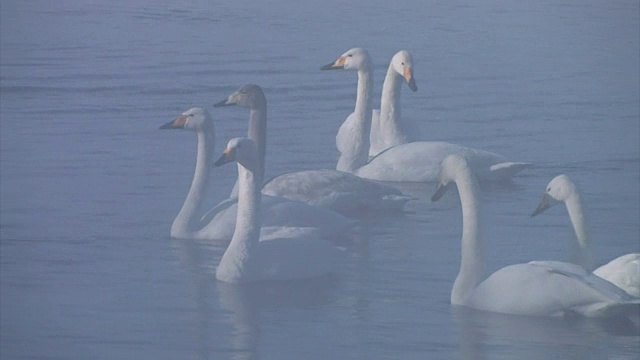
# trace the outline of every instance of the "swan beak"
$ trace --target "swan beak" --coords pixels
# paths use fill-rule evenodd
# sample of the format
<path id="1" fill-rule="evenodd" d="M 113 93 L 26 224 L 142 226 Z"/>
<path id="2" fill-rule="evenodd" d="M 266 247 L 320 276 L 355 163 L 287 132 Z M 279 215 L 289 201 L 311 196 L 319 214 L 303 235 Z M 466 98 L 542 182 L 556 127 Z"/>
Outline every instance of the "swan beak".
<path id="1" fill-rule="evenodd" d="M 442 184 L 444 183 L 439 183 L 434 193 L 431 198 L 431 201 L 434 202 L 439 200 L 444 194 L 447 191 L 448 187 L 449 186 Z"/>
<path id="2" fill-rule="evenodd" d="M 532 214 L 531 213 L 531 217 L 534 217 L 539 214 L 543 212 L 551 206 L 551 200 L 550 196 L 546 193 L 544 193 L 541 200 L 539 204 Z"/>
<path id="3" fill-rule="evenodd" d="M 326 65 L 321 67 L 320 69 L 323 70 L 331 70 L 344 69 L 344 65 L 346 60 L 346 57 L 342 56 L 332 63 Z"/>
<path id="4" fill-rule="evenodd" d="M 213 165 L 213 167 L 218 167 L 233 161 L 235 160 L 234 152 L 231 148 L 226 148 L 221 156 Z"/>
<path id="5" fill-rule="evenodd" d="M 408 84 L 408 87 L 414 92 L 418 91 L 417 90 L 417 86 L 414 79 L 412 69 L 408 67 L 405 67 L 404 70 L 404 74 L 403 74 L 405 79 Z"/>
<path id="6" fill-rule="evenodd" d="M 235 92 L 234 94 L 219 102 L 214 104 L 213 107 L 217 107 L 230 106 L 237 104 L 236 103 L 233 99 L 233 95 L 235 95 Z"/>
<path id="7" fill-rule="evenodd" d="M 185 115 L 180 115 L 182 116 L 179 116 L 174 120 L 167 123 L 159 127 L 159 129 L 180 129 L 184 128 L 185 125 L 189 116 Z"/>

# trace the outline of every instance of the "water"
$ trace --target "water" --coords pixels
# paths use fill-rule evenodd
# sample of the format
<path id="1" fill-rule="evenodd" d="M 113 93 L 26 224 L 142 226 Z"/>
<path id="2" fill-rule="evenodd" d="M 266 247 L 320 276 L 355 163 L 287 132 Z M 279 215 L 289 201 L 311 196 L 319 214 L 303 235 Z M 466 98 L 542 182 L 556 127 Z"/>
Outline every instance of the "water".
<path id="1" fill-rule="evenodd" d="M 460 311 L 449 306 L 449 292 L 459 264 L 460 208 L 454 191 L 437 204 L 428 202 L 434 184 L 403 185 L 403 190 L 419 198 L 409 203 L 407 215 L 365 218 L 331 279 L 240 287 L 217 283 L 213 274 L 224 247 L 169 239 L 169 227 L 184 198 L 192 175 L 195 147 L 192 133 L 160 132 L 156 128 L 192 106 L 208 107 L 216 119 L 218 152 L 228 138 L 245 134 L 247 112 L 237 108 L 214 109 L 210 106 L 247 81 L 263 85 L 269 101 L 268 176 L 291 170 L 334 167 L 336 159 L 334 137 L 340 123 L 353 108 L 355 73 L 318 71 L 320 67 L 355 45 L 367 48 L 374 59 L 378 95 L 390 56 L 402 47 L 413 53 L 418 92 L 402 91 L 403 116 L 419 120 L 425 139 L 446 140 L 505 154 L 512 160 L 537 164 L 516 177 L 512 185 L 487 187 L 483 193 L 488 272 L 513 263 L 537 259 L 567 260 L 573 234 L 565 210 L 559 206 L 534 219 L 528 218 L 550 178 L 565 171 L 581 186 L 589 210 L 596 263 L 603 263 L 622 254 L 640 250 L 640 84 L 639 4 L 634 1 L 587 3 L 572 0 L 513 3 L 338 1 L 311 3 L 284 0 L 257 2 L 162 1 L 58 2 L 36 1 L 2 2 L 0 38 L 0 151 L 1 155 L 0 348 L 2 359 L 304 359 L 425 359 L 552 359 L 636 359 L 640 354 L 640 336 L 620 325 L 593 321 L 524 318 Z M 225 197 L 234 181 L 235 167 L 216 169 L 211 204 Z"/>

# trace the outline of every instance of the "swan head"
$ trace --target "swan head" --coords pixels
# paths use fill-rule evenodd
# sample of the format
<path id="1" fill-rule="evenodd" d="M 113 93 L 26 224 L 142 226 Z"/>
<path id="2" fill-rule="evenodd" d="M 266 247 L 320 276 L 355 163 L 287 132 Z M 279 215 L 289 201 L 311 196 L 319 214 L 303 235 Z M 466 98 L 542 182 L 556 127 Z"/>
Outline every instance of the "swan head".
<path id="1" fill-rule="evenodd" d="M 361 48 L 352 48 L 341 55 L 338 59 L 331 63 L 321 67 L 321 70 L 334 70 L 338 69 L 357 70 L 370 70 L 372 67 L 371 61 L 368 53 L 365 49 Z"/>
<path id="2" fill-rule="evenodd" d="M 395 72 L 404 78 L 407 83 L 409 88 L 413 91 L 417 91 L 417 86 L 413 74 L 413 70 L 412 59 L 411 55 L 408 51 L 404 50 L 400 50 L 393 56 L 391 61 L 391 65 Z"/>
<path id="3" fill-rule="evenodd" d="M 465 174 L 465 176 L 469 176 L 471 171 L 468 162 L 464 157 L 457 155 L 449 155 L 442 161 L 439 176 L 438 184 L 436 190 L 432 196 L 430 201 L 435 202 L 441 198 L 451 186 L 451 184 L 456 182 L 458 178 L 461 174 Z"/>
<path id="4" fill-rule="evenodd" d="M 214 167 L 218 167 L 233 161 L 237 162 L 248 169 L 254 169 L 258 161 L 257 148 L 254 141 L 245 137 L 237 137 L 239 138 L 234 138 L 229 141 L 220 158 L 214 163 Z"/>
<path id="5" fill-rule="evenodd" d="M 533 217 L 543 212 L 552 206 L 560 202 L 564 202 L 575 194 L 577 190 L 575 183 L 565 174 L 561 174 L 552 179 L 547 186 L 545 193 L 543 193 L 542 199 L 537 207 L 531 215 Z"/>
<path id="6" fill-rule="evenodd" d="M 195 131 L 213 130 L 213 121 L 211 116 L 207 110 L 199 107 L 194 107 L 184 112 L 175 119 L 159 127 L 159 129 L 185 129 Z"/>
<path id="7" fill-rule="evenodd" d="M 246 108 L 260 108 L 266 106 L 266 98 L 262 89 L 260 86 L 253 84 L 245 84 L 225 99 L 215 104 L 214 107 L 230 106 L 235 105 Z"/>

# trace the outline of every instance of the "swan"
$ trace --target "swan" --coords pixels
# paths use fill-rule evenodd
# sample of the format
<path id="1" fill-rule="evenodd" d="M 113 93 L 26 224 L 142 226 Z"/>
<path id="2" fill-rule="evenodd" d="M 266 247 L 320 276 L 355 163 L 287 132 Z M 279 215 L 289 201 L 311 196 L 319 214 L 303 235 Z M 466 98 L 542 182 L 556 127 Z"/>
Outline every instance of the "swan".
<path id="1" fill-rule="evenodd" d="M 531 215 L 533 217 L 543 212 L 553 205 L 562 202 L 566 205 L 576 236 L 579 248 L 578 263 L 588 271 L 614 284 L 633 296 L 640 297 L 640 253 L 631 253 L 621 256 L 594 270 L 588 224 L 585 214 L 580 191 L 574 182 L 565 174 L 561 174 L 552 179 L 548 184 L 545 192 L 539 205 Z"/>
<path id="2" fill-rule="evenodd" d="M 412 91 L 418 91 L 413 72 L 412 58 L 409 52 L 405 50 L 399 50 L 391 59 L 382 88 L 381 107 L 373 110 L 370 137 L 369 158 L 373 157 L 386 149 L 396 145 L 412 142 L 419 137 L 419 128 L 412 122 L 401 121 L 400 106 L 400 98 L 401 86 L 404 79 Z M 357 117 L 352 112 L 340 127 L 336 136 L 336 143 L 339 150 L 344 149 L 350 146 L 350 134 Z"/>
<path id="3" fill-rule="evenodd" d="M 300 171 L 283 174 L 273 178 L 265 183 L 262 190 L 263 195 L 282 197 L 312 205 L 326 208 L 343 214 L 354 215 L 366 210 L 400 211 L 411 197 L 405 195 L 397 189 L 389 185 L 361 178 L 347 172 L 325 169 Z M 245 85 L 222 101 L 216 103 L 214 107 L 236 105 L 250 109 L 249 137 L 258 144 L 259 157 L 264 160 L 265 144 L 267 102 L 261 87 L 253 84 Z"/>
<path id="4" fill-rule="evenodd" d="M 474 171 L 481 180 L 497 181 L 507 179 L 531 164 L 507 162 L 504 157 L 493 153 L 444 142 L 432 142 L 420 141 L 397 145 L 385 150 L 369 160 L 368 156 L 370 147 L 369 135 L 371 131 L 373 79 L 371 60 L 366 50 L 359 48 L 353 48 L 344 53 L 335 61 L 322 67 L 321 70 L 340 69 L 358 70 L 358 82 L 353 125 L 345 136 L 349 139 L 338 139 L 340 155 L 337 166 L 337 170 L 348 172 L 364 178 L 384 181 L 407 182 L 432 182 L 437 180 L 440 163 L 448 154 L 457 154 L 463 156 L 469 160 Z"/>
<path id="5" fill-rule="evenodd" d="M 628 311 L 637 311 L 640 306 L 640 299 L 632 297 L 612 284 L 588 273 L 578 265 L 556 261 L 535 261 L 527 263 L 511 265 L 498 270 L 483 281 L 483 253 L 480 234 L 479 207 L 477 196 L 477 181 L 467 160 L 457 155 L 449 155 L 443 161 L 437 189 L 431 199 L 436 202 L 454 182 L 457 186 L 462 208 L 462 237 L 460 269 L 452 288 L 450 300 L 452 304 L 487 311 L 516 315 L 547 316 L 561 316 L 572 313 L 593 317 L 623 315 Z"/>
<path id="6" fill-rule="evenodd" d="M 259 163 L 260 154 L 254 141 L 247 138 L 235 138 L 230 140 L 221 157 L 213 165 L 217 167 L 233 161 L 238 162 L 238 200 L 237 225 L 230 244 L 224 253 L 216 270 L 216 278 L 221 281 L 232 283 L 240 283 L 264 280 L 281 280 L 316 277 L 330 273 L 333 267 L 332 263 L 337 255 L 338 250 L 327 242 L 312 236 L 305 232 L 287 234 L 260 239 L 261 217 L 261 196 L 260 189 L 262 182 Z"/>
<path id="7" fill-rule="evenodd" d="M 229 240 L 234 233 L 237 208 L 236 204 L 237 199 L 225 200 L 201 218 L 197 215 L 205 196 L 213 158 L 215 133 L 214 124 L 211 116 L 207 110 L 198 107 L 187 110 L 174 120 L 162 125 L 159 129 L 183 129 L 195 132 L 197 137 L 197 150 L 195 171 L 190 189 L 181 209 L 173 222 L 171 229 L 171 236 L 175 238 L 189 238 L 207 240 Z M 286 199 L 265 196 L 263 200 L 263 225 L 268 226 L 282 226 L 317 227 L 324 237 L 332 238 L 342 234 L 354 225 L 354 221 L 335 212 Z"/>

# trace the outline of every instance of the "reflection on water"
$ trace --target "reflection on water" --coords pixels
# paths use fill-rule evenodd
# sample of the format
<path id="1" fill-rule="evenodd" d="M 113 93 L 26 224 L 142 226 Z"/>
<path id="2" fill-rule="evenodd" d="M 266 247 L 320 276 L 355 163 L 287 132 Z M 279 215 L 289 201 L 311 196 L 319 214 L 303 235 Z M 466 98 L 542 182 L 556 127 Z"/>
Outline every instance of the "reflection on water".
<path id="1" fill-rule="evenodd" d="M 215 279 L 215 266 L 220 257 L 212 254 L 212 250 L 220 252 L 223 248 L 213 249 L 209 246 L 192 240 L 172 240 L 181 263 L 187 270 L 192 280 L 194 290 L 193 297 L 197 309 L 195 321 L 198 325 L 198 337 L 197 341 L 199 350 L 198 359 L 210 359 L 212 353 L 231 353 L 233 359 L 250 359 L 259 358 L 259 344 L 261 330 L 259 324 L 260 314 L 265 311 L 272 311 L 282 309 L 294 309 L 317 308 L 330 302 L 330 292 L 337 284 L 337 279 L 332 276 L 302 280 L 261 282 L 245 284 L 229 284 Z M 212 331 L 212 320 L 220 318 L 232 328 L 225 337 L 227 342 L 215 347 L 219 340 L 213 337 L 221 335 Z M 214 308 L 219 311 L 223 310 L 222 314 L 213 314 Z M 211 301 L 217 301 L 218 305 L 212 305 Z"/>
<path id="2" fill-rule="evenodd" d="M 578 317 L 560 318 L 517 316 L 486 312 L 452 305 L 452 317 L 459 330 L 461 358 L 466 359 L 547 359 L 559 356 L 566 359 L 608 359 L 611 343 L 615 343 L 617 337 L 640 337 L 640 324 L 634 319 L 623 318 L 617 319 L 595 319 Z M 634 349 L 630 347 L 628 356 L 633 356 Z"/>

